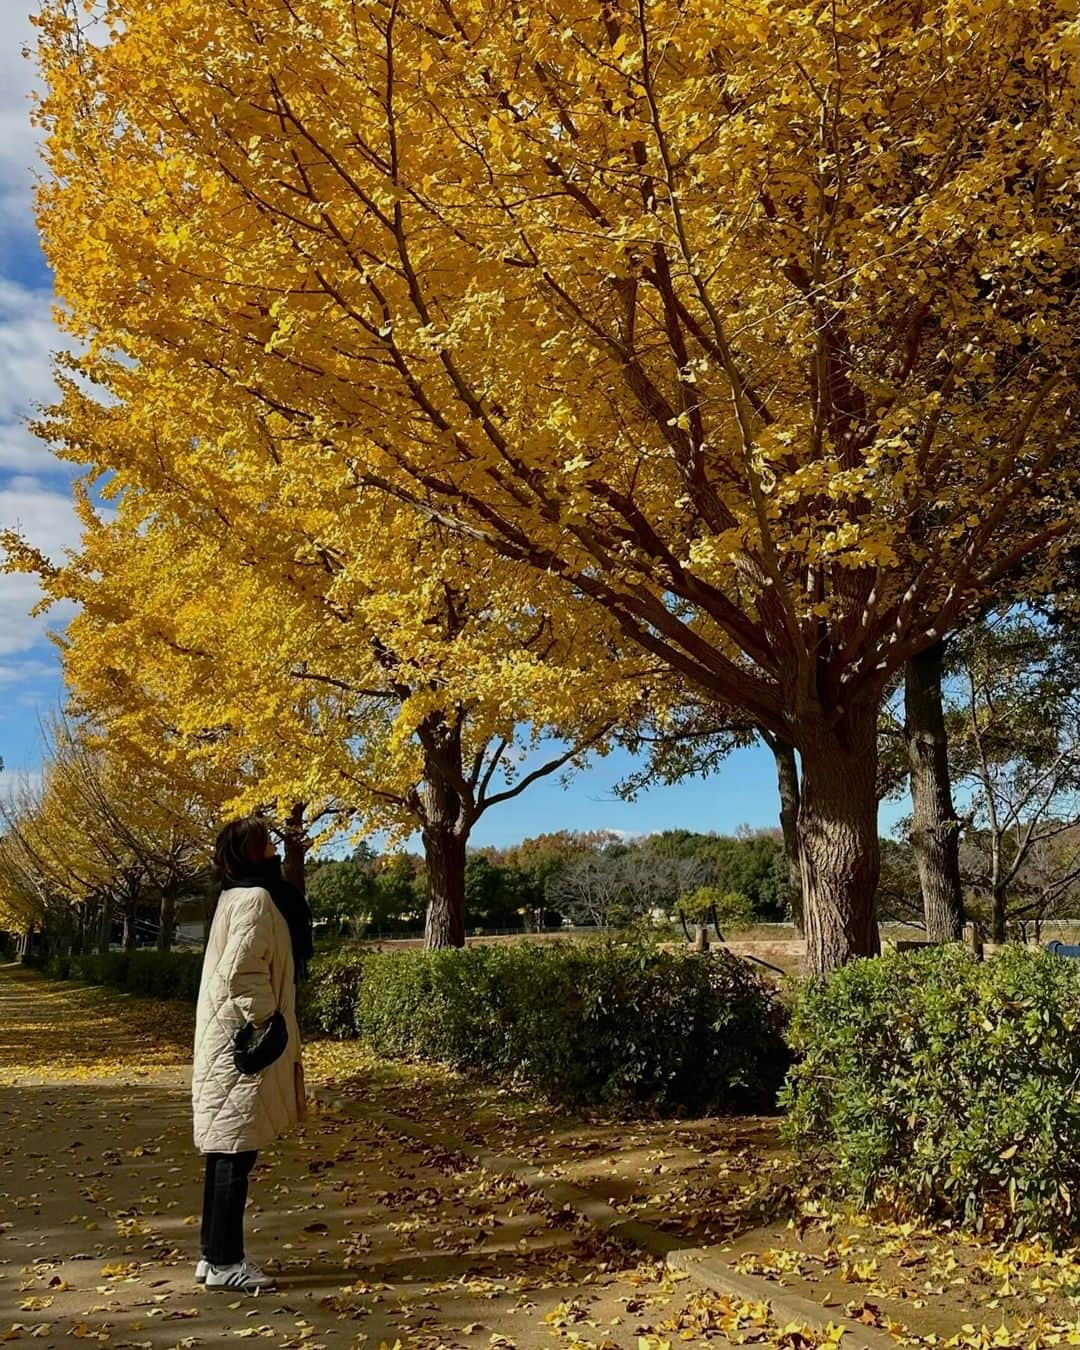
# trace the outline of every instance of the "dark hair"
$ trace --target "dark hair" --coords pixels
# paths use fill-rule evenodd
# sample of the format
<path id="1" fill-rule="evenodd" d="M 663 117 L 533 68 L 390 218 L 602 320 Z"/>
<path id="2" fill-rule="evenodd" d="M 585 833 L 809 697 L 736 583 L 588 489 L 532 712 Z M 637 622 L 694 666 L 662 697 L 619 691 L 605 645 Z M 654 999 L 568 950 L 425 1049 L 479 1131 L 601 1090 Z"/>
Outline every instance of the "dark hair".
<path id="1" fill-rule="evenodd" d="M 228 822 L 217 835 L 214 851 L 214 869 L 219 882 L 225 884 L 229 879 L 242 877 L 247 869 L 247 865 L 264 858 L 270 837 L 270 832 L 264 820 L 257 816 L 249 816 Z"/>

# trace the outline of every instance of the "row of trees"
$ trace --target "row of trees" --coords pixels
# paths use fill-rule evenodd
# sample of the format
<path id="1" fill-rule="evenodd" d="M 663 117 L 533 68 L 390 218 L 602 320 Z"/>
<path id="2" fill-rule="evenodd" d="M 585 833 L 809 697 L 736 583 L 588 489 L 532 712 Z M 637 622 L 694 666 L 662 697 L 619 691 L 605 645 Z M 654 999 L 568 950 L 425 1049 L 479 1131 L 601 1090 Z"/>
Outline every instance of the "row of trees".
<path id="1" fill-rule="evenodd" d="M 955 925 L 957 898 L 947 856 L 957 832 L 941 780 L 940 643 L 986 615 L 1061 588 L 1078 534 L 1074 357 L 1077 151 L 1069 15 L 1057 0 L 800 3 L 533 4 L 527 10 L 444 0 L 281 6 L 274 0 L 113 0 L 100 17 L 48 0 L 39 19 L 47 178 L 38 214 L 68 328 L 86 349 L 61 363 L 62 397 L 39 430 L 116 502 L 107 524 L 83 497 L 83 550 L 59 569 L 10 538 L 10 558 L 81 607 L 66 636 L 65 665 L 78 710 L 155 759 L 234 781 L 230 807 L 260 805 L 423 836 L 430 890 L 429 940 L 461 941 L 466 842 L 480 812 L 619 735 L 664 738 L 690 730 L 767 738 L 784 772 L 784 816 L 814 971 L 876 949 L 880 717 L 906 671 L 926 890 L 937 932 Z"/>
<path id="2" fill-rule="evenodd" d="M 526 840 L 510 849 L 471 849 L 465 861 L 466 917 L 471 931 L 536 931 L 564 926 L 616 927 L 664 921 L 680 923 L 688 939 L 691 925 L 710 924 L 723 937 L 758 923 L 799 920 L 788 889 L 787 858 L 780 830 L 742 830 L 734 836 L 674 831 L 628 840 L 604 833 L 561 832 Z M 963 916 L 1000 942 L 1007 931 L 1036 936 L 1045 920 L 1080 919 L 1080 808 L 1075 781 L 1069 793 L 1056 797 L 1057 813 L 1045 809 L 1046 791 L 1025 815 L 1015 798 L 1005 804 L 996 785 L 986 797 L 971 793 L 963 819 L 957 819 L 957 863 Z M 315 860 L 308 867 L 308 895 L 318 921 L 331 931 L 357 936 L 411 934 L 423 931 L 429 893 L 423 856 L 407 852 L 378 857 L 364 844 L 348 858 Z M 879 919 L 926 928 L 926 911 L 919 862 L 909 820 L 901 823 L 898 837 L 881 839 L 882 863 L 877 902 Z M 1030 771 L 1014 759 L 989 766 L 989 773 L 1011 783 L 1033 781 Z"/>
<path id="3" fill-rule="evenodd" d="M 192 790 L 174 775 L 161 775 L 153 764 L 127 755 L 121 760 L 59 716 L 44 729 L 45 763 L 40 785 L 20 784 L 0 801 L 0 927 L 24 935 L 36 928 L 45 932 L 51 944 L 85 950 L 108 950 L 116 923 L 121 923 L 123 946 L 146 945 L 147 933 L 140 931 L 140 917 L 150 906 L 156 914 L 149 937 L 161 951 L 170 949 L 175 938 L 178 907 L 184 895 L 204 890 L 208 879 L 207 842 L 212 820 L 203 790 Z"/>
<path id="4" fill-rule="evenodd" d="M 993 617 L 942 652 L 939 749 L 948 752 L 930 784 L 945 791 L 944 864 L 930 867 L 931 876 L 953 882 L 958 896 L 956 922 L 975 917 L 999 941 L 1009 926 L 1080 914 L 1080 636 L 1074 623 L 1027 612 Z M 207 890 L 206 858 L 215 815 L 209 780 L 188 783 L 148 762 L 133 774 L 130 756 L 117 763 L 114 742 L 58 718 L 45 730 L 49 756 L 40 789 L 24 786 L 1 806 L 5 829 L 0 845 L 0 901 L 10 919 L 40 920 L 56 943 L 104 946 L 120 921 L 125 946 L 140 940 L 136 917 L 152 904 L 158 947 L 171 946 L 179 897 Z M 566 923 L 614 926 L 662 916 L 723 927 L 800 917 L 799 894 L 790 887 L 789 850 L 781 830 L 743 831 L 732 837 L 673 830 L 631 841 L 606 832 L 546 834 L 505 849 L 471 849 L 464 859 L 464 919 L 475 929 L 537 929 Z M 303 859 L 306 842 L 285 832 L 286 852 L 305 879 L 315 918 L 341 931 L 414 932 L 423 929 L 432 890 L 424 857 L 402 852 L 378 856 L 363 842 L 346 859 Z M 919 833 L 920 781 L 905 712 L 914 698 L 910 682 L 891 697 L 880 724 L 880 793 L 894 797 L 910 789 L 915 809 L 894 840 L 884 840 L 878 916 L 931 925 L 949 910 L 926 898 L 927 842 Z M 736 738 L 724 732 L 653 739 L 644 766 L 618 787 L 630 797 L 655 777 L 717 771 Z M 951 784 L 955 784 L 963 809 L 952 811 Z"/>
<path id="5" fill-rule="evenodd" d="M 614 927 L 641 921 L 655 914 L 691 916 L 690 898 L 705 889 L 723 897 L 737 895 L 743 920 L 776 921 L 790 916 L 786 886 L 786 867 L 779 831 L 743 832 L 733 837 L 677 831 L 629 841 L 604 831 L 585 833 L 562 831 L 532 838 L 510 848 L 472 849 L 465 862 L 466 912 L 470 928 L 536 930 L 564 925 Z M 429 897 L 423 858 L 407 852 L 380 858 L 363 845 L 346 859 L 313 861 L 308 868 L 308 895 L 317 920 L 354 933 L 412 931 L 422 927 Z"/>
<path id="6" fill-rule="evenodd" d="M 1061 602 L 996 610 L 912 659 L 889 688 L 878 723 L 877 798 L 910 798 L 911 810 L 882 859 L 877 909 L 921 923 L 934 941 L 958 940 L 965 918 L 977 918 L 996 942 L 1004 941 L 1009 924 L 1073 914 L 1080 873 L 1080 632 L 1073 607 Z M 648 742 L 651 753 L 642 769 L 621 787 L 629 797 L 656 778 L 673 783 L 689 773 L 717 772 L 727 754 L 746 737 L 737 728 L 713 723 L 697 708 L 676 729 L 659 736 L 637 735 L 636 745 Z M 798 861 L 799 766 L 770 741 L 777 761 L 782 833 L 788 865 Z M 917 870 L 919 904 L 912 904 L 908 886 L 898 887 L 898 848 Z M 796 922 L 801 922 L 798 866 L 789 866 L 789 902 Z"/>
<path id="7" fill-rule="evenodd" d="M 940 936 L 953 936 L 966 908 L 976 911 L 995 941 L 1004 941 L 1009 921 L 1033 921 L 1058 913 L 1073 914 L 1080 875 L 1080 629 L 1067 612 L 1012 611 L 994 615 L 926 654 L 908 680 L 903 698 L 894 699 L 881 723 L 885 789 L 897 793 L 909 772 L 913 814 L 906 824 L 917 858 L 928 927 L 938 926 Z M 916 738 L 911 733 L 912 707 L 927 732 Z"/>
<path id="8" fill-rule="evenodd" d="M 899 823 L 897 838 L 882 840 L 882 871 L 877 900 L 879 916 L 925 926 L 935 937 L 956 937 L 964 919 L 974 919 L 998 942 L 1013 925 L 1029 931 L 1045 919 L 1080 916 L 1080 631 L 1068 617 L 1027 612 L 994 615 L 933 656 L 942 663 L 929 709 L 941 726 L 929 749 L 942 760 L 927 774 L 923 760 L 927 745 L 908 709 L 925 694 L 925 662 L 889 698 L 880 723 L 879 795 L 894 799 L 910 793 L 913 812 Z M 605 832 L 547 834 L 508 849 L 471 850 L 465 861 L 466 914 L 473 928 L 528 928 L 558 922 L 617 925 L 658 913 L 722 926 L 800 918 L 799 893 L 790 886 L 788 846 L 781 829 L 722 836 L 673 830 L 630 842 Z M 428 896 L 423 859 L 406 854 L 389 865 L 364 847 L 346 861 L 314 863 L 308 892 L 322 917 L 387 931 L 421 924 Z M 656 779 L 722 771 L 724 758 L 739 738 L 725 730 L 706 736 L 700 721 L 694 734 L 636 737 L 651 749 L 640 770 L 618 786 L 630 798 Z"/>

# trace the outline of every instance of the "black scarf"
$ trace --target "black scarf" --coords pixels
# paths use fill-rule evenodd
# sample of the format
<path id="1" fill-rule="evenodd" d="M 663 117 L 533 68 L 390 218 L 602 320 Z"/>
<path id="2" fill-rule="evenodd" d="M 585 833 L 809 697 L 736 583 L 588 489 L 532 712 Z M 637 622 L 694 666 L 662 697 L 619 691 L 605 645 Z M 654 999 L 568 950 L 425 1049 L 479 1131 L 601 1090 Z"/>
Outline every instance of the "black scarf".
<path id="1" fill-rule="evenodd" d="M 228 878 L 228 884 L 235 887 L 260 887 L 267 890 L 289 927 L 294 963 L 295 978 L 297 982 L 307 977 L 308 964 L 313 954 L 313 936 L 311 911 L 302 893 L 282 875 L 280 858 L 273 856 L 254 862 L 245 862 L 242 869 L 243 875 Z"/>

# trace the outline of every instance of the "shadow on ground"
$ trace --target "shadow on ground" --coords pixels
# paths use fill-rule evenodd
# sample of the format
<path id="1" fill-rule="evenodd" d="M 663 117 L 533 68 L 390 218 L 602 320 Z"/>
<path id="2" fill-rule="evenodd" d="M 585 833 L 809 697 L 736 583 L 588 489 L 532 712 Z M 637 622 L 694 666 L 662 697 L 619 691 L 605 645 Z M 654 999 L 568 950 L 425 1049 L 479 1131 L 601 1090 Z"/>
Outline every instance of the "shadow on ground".
<path id="1" fill-rule="evenodd" d="M 66 1082 L 0 1087 L 0 1338 L 11 1328 L 44 1344 L 66 1344 L 70 1336 L 150 1347 L 221 1343 L 228 1336 L 254 1334 L 286 1344 L 395 1344 L 406 1347 L 498 1345 L 551 1345 L 553 1327 L 606 1323 L 611 1346 L 633 1346 L 650 1298 L 666 1303 L 672 1294 L 637 1257 L 551 1211 L 527 1192 L 449 1155 L 436 1162 L 381 1129 L 327 1110 L 313 1115 L 302 1133 L 263 1154 L 253 1176 L 248 1231 L 250 1252 L 280 1274 L 280 1292 L 252 1301 L 207 1293 L 193 1284 L 202 1165 L 190 1142 L 188 1096 L 183 1083 Z"/>

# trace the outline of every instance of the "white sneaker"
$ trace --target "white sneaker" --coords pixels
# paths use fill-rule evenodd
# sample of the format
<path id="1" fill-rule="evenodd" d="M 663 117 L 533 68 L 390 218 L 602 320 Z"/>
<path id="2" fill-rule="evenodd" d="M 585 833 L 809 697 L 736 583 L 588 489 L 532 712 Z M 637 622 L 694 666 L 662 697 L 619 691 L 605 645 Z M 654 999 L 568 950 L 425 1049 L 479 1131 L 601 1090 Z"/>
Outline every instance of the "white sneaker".
<path id="1" fill-rule="evenodd" d="M 195 1271 L 195 1279 L 197 1283 L 204 1284 L 211 1264 L 201 1256 L 197 1263 Z"/>
<path id="2" fill-rule="evenodd" d="M 254 1263 L 246 1259 L 233 1265 L 218 1267 L 209 1263 L 205 1281 L 206 1288 L 251 1293 L 274 1289 L 277 1285 L 274 1277 L 265 1273 Z"/>

